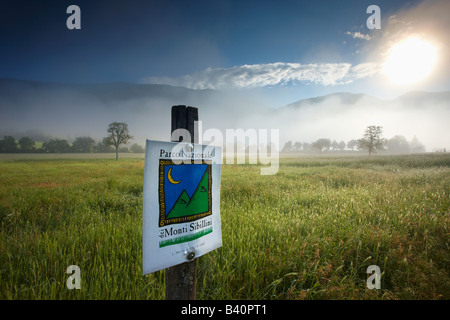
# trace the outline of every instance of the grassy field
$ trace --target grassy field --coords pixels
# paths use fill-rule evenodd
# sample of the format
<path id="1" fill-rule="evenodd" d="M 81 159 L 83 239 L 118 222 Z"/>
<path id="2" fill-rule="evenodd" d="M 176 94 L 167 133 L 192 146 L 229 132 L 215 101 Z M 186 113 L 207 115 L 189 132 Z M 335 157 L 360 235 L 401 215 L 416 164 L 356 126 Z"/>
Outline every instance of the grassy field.
<path id="1" fill-rule="evenodd" d="M 427 154 L 406 156 L 338 157 L 311 157 L 281 160 L 279 173 L 274 176 L 261 176 L 257 165 L 222 165 L 221 206 L 223 247 L 198 259 L 197 299 L 450 299 L 449 201 L 450 185 L 450 154 Z M 130 158 L 117 161 L 110 159 L 13 159 L 4 156 L 0 163 L 0 299 L 164 299 L 164 271 L 142 276 L 142 194 L 144 159 Z M 378 265 L 382 270 L 381 290 L 369 290 L 366 286 L 368 265 Z M 81 270 L 81 290 L 68 290 L 66 269 L 70 265 L 78 265 Z"/>

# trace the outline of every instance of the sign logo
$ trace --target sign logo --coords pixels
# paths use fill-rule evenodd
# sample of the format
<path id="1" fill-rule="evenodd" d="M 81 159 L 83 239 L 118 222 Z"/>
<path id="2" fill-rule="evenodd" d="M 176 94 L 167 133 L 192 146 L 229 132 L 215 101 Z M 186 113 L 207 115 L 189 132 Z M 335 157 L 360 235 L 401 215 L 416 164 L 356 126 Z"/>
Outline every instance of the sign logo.
<path id="1" fill-rule="evenodd" d="M 212 214 L 212 205 L 211 188 L 212 184 L 211 165 L 204 161 L 200 164 L 174 164 L 172 160 L 159 160 L 159 227 L 163 227 L 167 225 L 180 223 L 191 222 L 203 218 Z"/>

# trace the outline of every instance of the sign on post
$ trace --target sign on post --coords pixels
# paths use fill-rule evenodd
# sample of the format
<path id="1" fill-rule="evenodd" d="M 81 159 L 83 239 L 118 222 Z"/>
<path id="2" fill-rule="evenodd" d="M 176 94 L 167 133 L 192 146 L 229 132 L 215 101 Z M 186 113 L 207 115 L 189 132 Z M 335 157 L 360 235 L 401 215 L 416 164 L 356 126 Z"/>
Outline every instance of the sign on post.
<path id="1" fill-rule="evenodd" d="M 144 177 L 143 212 L 143 275 L 147 274 L 189 261 L 222 246 L 220 215 L 220 186 L 221 168 L 220 161 L 214 161 L 221 158 L 221 148 L 187 143 L 151 141 L 147 139 L 146 146 Z"/>

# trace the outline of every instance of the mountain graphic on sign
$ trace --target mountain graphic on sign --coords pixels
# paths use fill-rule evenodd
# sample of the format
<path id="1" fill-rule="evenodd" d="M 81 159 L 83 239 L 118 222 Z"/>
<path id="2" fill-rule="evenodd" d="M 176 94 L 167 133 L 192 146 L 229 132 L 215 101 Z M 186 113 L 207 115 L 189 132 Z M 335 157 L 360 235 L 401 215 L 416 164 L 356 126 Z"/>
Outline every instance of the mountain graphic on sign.
<path id="1" fill-rule="evenodd" d="M 178 198 L 172 208 L 167 215 L 167 219 L 171 218 L 175 218 L 187 216 L 207 212 L 209 209 L 209 170 L 205 170 L 205 172 L 196 189 L 191 198 L 185 190 L 183 190 Z"/>

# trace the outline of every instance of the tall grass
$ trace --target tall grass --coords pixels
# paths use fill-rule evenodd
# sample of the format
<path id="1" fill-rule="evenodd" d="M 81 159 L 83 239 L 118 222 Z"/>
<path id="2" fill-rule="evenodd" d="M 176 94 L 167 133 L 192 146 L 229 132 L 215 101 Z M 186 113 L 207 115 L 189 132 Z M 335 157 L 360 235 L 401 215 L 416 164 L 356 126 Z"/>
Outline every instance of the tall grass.
<path id="1" fill-rule="evenodd" d="M 450 299 L 449 205 L 450 155 L 417 155 L 413 156 L 397 156 L 282 159 L 278 175 L 261 177 L 258 165 L 222 165 L 221 206 L 223 247 L 198 259 L 197 299 Z M 164 270 L 142 277 L 142 207 L 143 159 L 108 160 L 104 159 L 44 159 L 0 161 L 0 299 L 164 299 Z M 377 265 L 382 269 L 381 290 L 369 290 L 366 286 L 368 265 Z M 81 268 L 81 290 L 68 290 L 66 268 L 74 264 Z"/>

